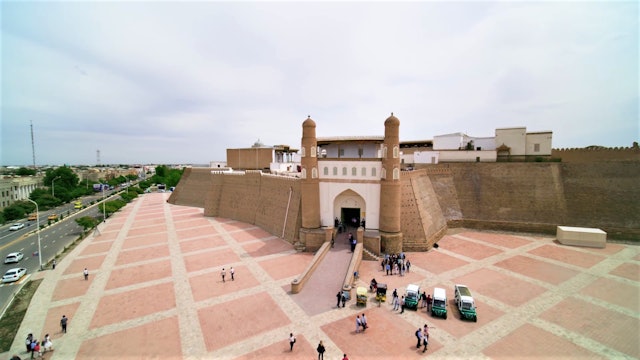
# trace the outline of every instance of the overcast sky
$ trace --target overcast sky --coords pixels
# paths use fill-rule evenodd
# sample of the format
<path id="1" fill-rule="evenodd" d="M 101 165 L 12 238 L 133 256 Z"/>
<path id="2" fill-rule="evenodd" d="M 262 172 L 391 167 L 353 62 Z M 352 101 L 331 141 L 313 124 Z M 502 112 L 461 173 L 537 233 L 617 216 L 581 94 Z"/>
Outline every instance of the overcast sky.
<path id="1" fill-rule="evenodd" d="M 639 139 L 638 2 L 375 2 L 239 2 L 2 2 L 2 40 L 1 165 L 32 165 L 30 122 L 33 122 L 36 164 L 96 164 L 99 149 L 101 164 L 162 163 L 203 163 L 226 160 L 226 148 L 249 147 L 259 139 L 264 145 L 286 144 L 299 149 L 303 122 L 309 114 L 317 123 L 317 136 L 384 135 L 384 121 L 392 112 L 401 120 L 400 141 L 430 139 L 437 135 L 459 132 L 478 137 L 493 136 L 496 128 L 525 126 L 529 132 L 553 130 L 553 147 L 628 146 Z"/>

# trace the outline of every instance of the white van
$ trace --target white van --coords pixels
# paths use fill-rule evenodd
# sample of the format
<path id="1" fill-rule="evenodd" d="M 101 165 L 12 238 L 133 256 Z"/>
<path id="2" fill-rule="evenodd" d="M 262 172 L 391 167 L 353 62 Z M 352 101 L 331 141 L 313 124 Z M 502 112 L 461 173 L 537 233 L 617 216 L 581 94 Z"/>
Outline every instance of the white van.
<path id="1" fill-rule="evenodd" d="M 445 319 L 447 318 L 447 300 L 446 293 L 445 289 L 436 287 L 433 291 L 433 297 L 431 301 L 431 316 L 439 316 Z"/>

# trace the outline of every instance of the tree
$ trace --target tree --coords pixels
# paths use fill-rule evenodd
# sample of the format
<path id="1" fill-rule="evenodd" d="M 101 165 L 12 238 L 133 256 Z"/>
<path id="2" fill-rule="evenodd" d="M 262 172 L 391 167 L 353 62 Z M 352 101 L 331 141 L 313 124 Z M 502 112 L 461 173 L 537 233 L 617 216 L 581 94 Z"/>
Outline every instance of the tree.
<path id="1" fill-rule="evenodd" d="M 75 220 L 77 224 L 83 227 L 83 231 L 86 232 L 90 229 L 94 227 L 97 223 L 98 222 L 95 218 L 87 216 L 85 216 Z"/>
<path id="2" fill-rule="evenodd" d="M 36 171 L 35 169 L 31 169 L 24 167 L 22 167 L 17 170 L 16 171 L 16 175 L 21 176 L 32 176 L 36 175 Z"/>

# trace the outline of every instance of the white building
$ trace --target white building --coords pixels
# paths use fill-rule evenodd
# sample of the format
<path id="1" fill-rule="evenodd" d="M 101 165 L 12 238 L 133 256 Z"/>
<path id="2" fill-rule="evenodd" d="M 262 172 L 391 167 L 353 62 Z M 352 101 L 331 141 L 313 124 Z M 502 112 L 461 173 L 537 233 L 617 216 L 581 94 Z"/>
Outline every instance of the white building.
<path id="1" fill-rule="evenodd" d="M 9 206 L 16 201 L 28 199 L 31 192 L 37 188 L 42 186 L 42 176 L 3 176 L 0 180 L 0 209 L 3 209 Z"/>

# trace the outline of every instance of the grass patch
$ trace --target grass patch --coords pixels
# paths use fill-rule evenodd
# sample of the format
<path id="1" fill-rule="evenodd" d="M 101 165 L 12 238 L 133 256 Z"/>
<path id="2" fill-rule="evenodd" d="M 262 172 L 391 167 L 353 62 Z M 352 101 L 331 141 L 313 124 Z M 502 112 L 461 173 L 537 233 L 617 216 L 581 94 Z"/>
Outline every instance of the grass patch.
<path id="1" fill-rule="evenodd" d="M 28 308 L 32 298 L 43 279 L 33 281 L 30 281 L 25 284 L 16 296 L 4 315 L 0 320 L 0 352 L 8 352 L 10 349 Z"/>

